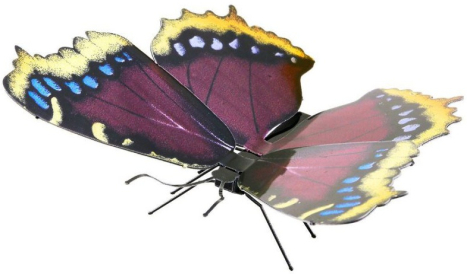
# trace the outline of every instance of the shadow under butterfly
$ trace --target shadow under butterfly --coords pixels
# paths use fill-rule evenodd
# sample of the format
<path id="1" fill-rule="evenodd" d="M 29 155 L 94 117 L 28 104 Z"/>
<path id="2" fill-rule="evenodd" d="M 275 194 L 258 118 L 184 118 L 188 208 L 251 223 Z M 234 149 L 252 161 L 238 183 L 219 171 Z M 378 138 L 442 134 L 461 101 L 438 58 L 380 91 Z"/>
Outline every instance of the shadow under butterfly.
<path id="1" fill-rule="evenodd" d="M 315 238 L 309 224 L 343 224 L 357 221 L 367 216 L 373 209 L 407 193 L 393 189 L 392 182 L 402 168 L 411 164 L 418 153 L 418 146 L 437 137 L 448 134 L 447 126 L 461 120 L 448 105 L 463 98 L 437 99 L 408 90 L 378 89 L 371 91 L 355 102 L 311 116 L 298 111 L 302 100 L 300 77 L 313 66 L 314 60 L 288 41 L 258 27 L 249 27 L 231 5 L 228 16 L 220 17 L 209 11 L 201 15 L 184 10 L 180 19 L 162 21 L 161 30 L 152 43 L 152 52 L 157 64 L 124 38 L 110 33 L 88 32 L 86 38 L 75 37 L 73 48 L 60 48 L 57 54 L 32 56 L 17 46 L 18 57 L 14 62 L 15 69 L 4 78 L 4 86 L 14 100 L 38 118 L 97 141 L 183 166 L 200 170 L 198 176 L 183 185 L 163 184 L 179 187 L 171 194 L 184 190 L 149 214 L 158 210 L 202 183 L 214 183 L 219 189 L 219 198 L 203 216 L 207 215 L 224 199 L 223 190 L 246 196 L 260 208 L 290 269 L 291 265 L 263 208 L 263 203 L 300 220 Z M 153 177 L 143 174 L 131 178 L 127 183 L 144 176 Z"/>

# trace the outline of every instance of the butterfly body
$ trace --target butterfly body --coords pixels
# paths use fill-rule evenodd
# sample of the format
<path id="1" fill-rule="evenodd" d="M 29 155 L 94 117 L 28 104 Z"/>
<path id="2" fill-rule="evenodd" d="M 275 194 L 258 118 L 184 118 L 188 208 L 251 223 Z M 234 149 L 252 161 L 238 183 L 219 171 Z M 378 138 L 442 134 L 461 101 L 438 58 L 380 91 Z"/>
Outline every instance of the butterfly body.
<path id="1" fill-rule="evenodd" d="M 224 189 L 232 193 L 239 194 L 244 194 L 239 185 L 239 176 L 262 157 L 249 151 L 239 151 L 237 154 L 231 153 L 229 160 L 225 161 L 219 169 L 211 173 L 216 182 L 216 187 L 220 187 L 222 185 Z M 271 141 L 277 140 L 294 131 L 294 128 L 301 122 L 311 117 L 310 115 L 299 112 L 288 120 L 282 123 L 269 133 L 266 140 Z"/>

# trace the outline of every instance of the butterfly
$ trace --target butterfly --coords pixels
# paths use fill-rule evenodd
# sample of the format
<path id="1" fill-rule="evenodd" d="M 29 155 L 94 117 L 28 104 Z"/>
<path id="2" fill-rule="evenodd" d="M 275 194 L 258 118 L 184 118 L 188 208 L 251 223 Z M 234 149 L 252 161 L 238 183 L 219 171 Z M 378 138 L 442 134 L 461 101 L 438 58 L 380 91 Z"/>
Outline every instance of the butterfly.
<path id="1" fill-rule="evenodd" d="M 15 101 L 39 118 L 97 141 L 185 167 L 203 170 L 220 189 L 246 195 L 255 202 L 260 201 L 307 224 L 340 224 L 358 221 L 368 215 L 373 209 L 405 194 L 392 188 L 392 182 L 402 168 L 412 163 L 419 146 L 432 139 L 448 133 L 447 126 L 461 119 L 451 114 L 456 110 L 447 105 L 462 98 L 438 99 L 407 90 L 379 89 L 371 91 L 355 102 L 311 116 L 298 111 L 302 100 L 300 77 L 314 65 L 313 59 L 285 39 L 257 27 L 249 27 L 231 6 L 228 16 L 220 17 L 210 12 L 200 15 L 184 10 L 181 19 L 165 20 L 151 47 L 156 63 L 123 37 L 111 33 L 87 32 L 87 38 L 75 38 L 72 48 L 61 48 L 58 53 L 45 56 L 31 56 L 19 47 L 15 68 L 4 80 L 5 88 Z M 193 182 L 182 187 L 194 187 Z"/>

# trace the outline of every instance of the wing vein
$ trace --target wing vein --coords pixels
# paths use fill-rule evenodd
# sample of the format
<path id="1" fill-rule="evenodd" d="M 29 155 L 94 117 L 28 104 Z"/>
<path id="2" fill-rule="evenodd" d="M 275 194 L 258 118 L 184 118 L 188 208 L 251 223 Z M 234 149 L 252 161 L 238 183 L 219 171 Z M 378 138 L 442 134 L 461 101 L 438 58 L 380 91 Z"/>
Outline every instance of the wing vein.
<path id="1" fill-rule="evenodd" d="M 187 68 L 187 76 L 186 74 L 187 79 L 187 83 L 188 87 L 187 87 L 194 95 L 195 93 L 195 92 L 192 87 L 191 80 L 190 68 L 191 68 L 192 61 L 189 61 Z"/>
<path id="2" fill-rule="evenodd" d="M 138 97 L 141 101 L 160 113 L 171 122 L 178 127 L 182 129 L 185 129 L 181 125 L 177 123 L 172 119 L 165 113 L 158 108 L 159 107 L 154 106 L 154 104 L 150 103 L 141 96 L 133 89 L 131 88 L 125 83 L 119 79 L 118 80 L 119 82 L 131 92 Z"/>
<path id="3" fill-rule="evenodd" d="M 110 102 L 99 97 L 91 94 L 87 95 L 107 104 L 117 108 L 124 111 L 128 112 L 128 113 L 140 118 L 147 120 L 164 125 L 165 126 L 173 128 L 179 128 L 172 125 L 153 119 L 151 119 L 142 115 L 141 115 L 123 107 Z"/>
<path id="4" fill-rule="evenodd" d="M 178 130 L 183 130 L 182 128 L 167 124 L 160 121 L 143 116 L 134 112 L 123 107 L 110 102 L 94 95 L 88 95 L 91 97 L 117 108 L 127 112 L 137 117 L 156 123 L 172 128 Z M 225 144 L 221 142 L 217 142 L 204 136 L 200 135 L 196 133 L 192 133 L 193 136 L 200 138 L 217 145 L 226 148 L 230 149 L 231 148 L 225 145 Z"/>
<path id="5" fill-rule="evenodd" d="M 339 154 L 325 154 L 318 156 L 321 157 L 326 157 L 324 158 L 333 157 L 338 157 L 348 155 L 353 155 L 366 153 L 371 150 L 367 149 L 366 149 L 360 151 L 347 153 Z M 284 158 L 276 157 L 269 157 L 267 156 L 263 158 L 262 161 L 265 161 L 270 162 L 269 160 L 273 159 L 278 160 L 288 160 L 292 158 L 288 157 L 282 157 Z M 309 157 L 306 155 L 302 157 L 298 156 L 298 157 L 294 155 L 293 159 L 297 159 Z"/>
<path id="6" fill-rule="evenodd" d="M 346 124 L 341 125 L 336 127 L 330 128 L 323 130 L 312 133 L 314 134 L 307 135 L 310 136 L 311 136 L 323 133 L 337 129 L 351 125 L 362 122 L 363 121 L 374 118 L 379 116 L 383 116 L 383 114 L 379 113 L 377 114 L 359 119 Z"/>
<path id="7" fill-rule="evenodd" d="M 275 165 L 281 168 L 283 168 L 287 170 L 287 172 L 289 172 L 300 178 L 305 180 L 308 181 L 321 185 L 329 187 L 329 184 L 324 183 L 319 181 L 317 181 L 309 177 L 306 177 L 301 174 L 296 172 L 292 170 L 289 170 L 288 168 L 281 165 L 277 163 L 271 162 L 269 162 L 273 165 Z M 261 159 L 260 161 L 262 161 Z"/>
<path id="8" fill-rule="evenodd" d="M 252 63 L 250 60 L 249 65 L 249 89 L 250 105 L 252 113 L 254 123 L 255 127 L 256 133 L 259 133 L 258 123 L 257 122 L 254 106 L 252 91 L 252 87 L 251 80 L 252 79 L 251 70 Z"/>
<path id="9" fill-rule="evenodd" d="M 170 100 L 181 110 L 185 112 L 187 112 L 164 91 L 147 73 L 142 66 L 139 61 L 136 61 L 136 62 L 138 66 L 148 79 Z M 212 140 L 210 141 L 222 147 L 225 147 L 224 141 L 212 132 L 208 130 L 204 127 L 200 127 L 204 130 L 210 135 L 212 136 L 219 141 L 221 142 L 219 143 Z M 201 123 L 190 114 L 191 119 L 195 121 L 199 124 Z"/>
<path id="10" fill-rule="evenodd" d="M 219 71 L 220 66 L 223 61 L 223 58 L 225 57 L 221 57 L 217 66 L 212 80 L 211 83 L 206 99 L 205 104 L 207 106 L 212 92 L 213 86 L 217 78 L 217 75 Z"/>
<path id="11" fill-rule="evenodd" d="M 384 127 L 386 125 L 382 125 L 380 126 L 379 126 L 371 130 L 357 136 L 348 140 L 347 141 L 349 142 L 359 138 L 365 135 L 369 134 L 378 130 Z"/>

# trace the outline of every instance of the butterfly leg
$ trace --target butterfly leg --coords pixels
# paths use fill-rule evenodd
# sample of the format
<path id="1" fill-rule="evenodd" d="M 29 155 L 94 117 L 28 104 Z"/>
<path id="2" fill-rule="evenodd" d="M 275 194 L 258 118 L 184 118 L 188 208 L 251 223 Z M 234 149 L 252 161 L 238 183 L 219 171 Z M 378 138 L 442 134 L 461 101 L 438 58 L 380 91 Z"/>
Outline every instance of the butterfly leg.
<path id="1" fill-rule="evenodd" d="M 222 181 L 219 187 L 219 194 L 220 198 L 202 215 L 205 217 L 207 217 L 212 210 L 221 202 L 224 200 L 223 191 L 224 186 L 226 182 L 224 181 Z"/>
<path id="2" fill-rule="evenodd" d="M 187 183 L 188 184 L 195 181 L 196 180 L 200 178 L 217 167 L 218 166 L 214 166 L 214 167 L 207 169 L 198 171 L 198 174 L 200 174 Z M 182 189 L 182 187 L 180 187 L 176 189 L 169 193 L 171 194 L 172 194 L 172 195 L 176 193 Z"/>
<path id="3" fill-rule="evenodd" d="M 164 207 L 175 200 L 191 190 L 197 186 L 195 185 L 188 188 L 179 194 L 175 196 L 155 209 L 149 212 L 148 214 L 151 215 L 157 211 Z"/>
<path id="4" fill-rule="evenodd" d="M 149 212 L 148 214 L 151 215 L 155 212 L 164 207 L 178 198 L 186 193 L 191 190 L 198 185 L 201 184 L 207 183 L 214 182 L 212 177 L 209 178 L 204 180 L 194 182 L 190 182 L 182 185 L 171 185 L 174 186 L 179 186 L 183 188 L 187 188 L 187 189 L 170 199 L 166 202 L 155 209 Z M 169 185 L 171 184 L 164 183 L 164 184 Z"/>
<path id="5" fill-rule="evenodd" d="M 214 167 L 201 171 L 203 172 L 197 172 L 200 174 L 195 177 L 186 183 L 181 185 L 174 185 L 166 183 L 163 182 L 147 174 L 140 174 L 133 177 L 126 181 L 126 184 L 129 184 L 135 180 L 142 177 L 147 177 L 155 180 L 161 183 L 166 185 L 180 187 L 176 189 L 181 189 L 186 188 L 184 191 L 170 199 L 155 209 L 149 212 L 148 214 L 151 215 L 157 211 L 164 207 L 191 190 L 196 186 L 199 184 L 205 183 L 207 182 L 211 182 L 212 178 L 204 179 L 206 180 L 196 181 L 197 180 L 218 166 L 214 166 Z"/>
<path id="6" fill-rule="evenodd" d="M 127 185 L 136 180 L 143 177 L 147 177 L 152 178 L 150 175 L 146 174 L 139 174 L 131 178 L 124 182 L 127 184 Z"/>
<path id="7" fill-rule="evenodd" d="M 280 250 L 290 270 L 293 271 L 293 268 L 281 244 L 270 222 L 264 209 L 263 208 L 262 204 L 261 204 L 252 197 L 249 194 L 245 193 L 246 197 L 249 199 L 259 207 L 271 231 Z"/>
<path id="8" fill-rule="evenodd" d="M 198 179 L 200 178 L 217 167 L 217 165 L 207 169 L 200 171 L 202 172 L 197 172 L 200 174 L 198 175 L 186 183 L 184 184 L 186 185 L 190 184 L 194 182 Z M 129 184 L 134 181 L 138 179 L 143 177 L 147 177 L 155 180 L 161 182 L 148 174 L 139 174 L 129 179 L 124 183 Z M 180 187 L 175 190 L 170 193 L 173 194 L 174 194 L 183 188 L 184 187 Z"/>
<path id="9" fill-rule="evenodd" d="M 309 223 L 305 222 L 304 223 L 304 224 L 307 229 L 311 235 L 312 238 L 316 238 L 316 235 L 312 230 Z"/>

